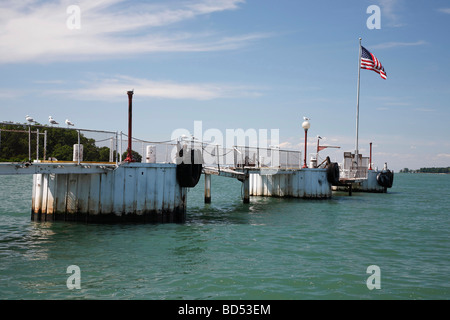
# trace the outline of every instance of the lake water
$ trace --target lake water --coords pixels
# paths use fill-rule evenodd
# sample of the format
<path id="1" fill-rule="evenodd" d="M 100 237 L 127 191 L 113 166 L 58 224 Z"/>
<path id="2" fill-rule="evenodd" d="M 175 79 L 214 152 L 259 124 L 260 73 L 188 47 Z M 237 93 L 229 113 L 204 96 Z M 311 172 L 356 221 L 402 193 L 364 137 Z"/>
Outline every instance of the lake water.
<path id="1" fill-rule="evenodd" d="M 334 193 L 330 200 L 313 200 L 252 197 L 250 204 L 242 204 L 241 183 L 236 180 L 212 176 L 212 204 L 203 204 L 203 176 L 197 187 L 189 191 L 186 224 L 144 224 L 108 225 L 59 222 L 34 222 L 30 220 L 32 176 L 0 176 L 0 299 L 196 299 L 252 299 L 296 300 L 301 299 L 450 299 L 450 175 L 414 174 L 396 174 L 393 188 L 386 194 L 354 193 L 351 197 L 344 193 Z M 69 289 L 66 282 L 73 273 L 67 273 L 67 267 L 77 265 L 80 272 L 80 289 Z M 378 284 L 380 289 L 369 290 L 367 283 L 369 276 L 372 284 Z M 368 273 L 367 267 L 376 265 L 380 273 Z"/>

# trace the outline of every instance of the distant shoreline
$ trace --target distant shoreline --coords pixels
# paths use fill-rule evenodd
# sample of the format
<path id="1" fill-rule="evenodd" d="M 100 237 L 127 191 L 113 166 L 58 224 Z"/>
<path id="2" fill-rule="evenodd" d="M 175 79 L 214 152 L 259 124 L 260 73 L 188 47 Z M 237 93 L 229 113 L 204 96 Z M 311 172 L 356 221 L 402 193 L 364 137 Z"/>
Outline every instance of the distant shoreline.
<path id="1" fill-rule="evenodd" d="M 432 172 L 415 172 L 411 171 L 409 172 L 398 172 L 400 173 L 415 174 L 440 174 L 445 175 L 450 174 L 450 173 L 446 173 Z"/>
<path id="2" fill-rule="evenodd" d="M 405 168 L 400 170 L 399 173 L 424 173 L 443 174 L 450 174 L 450 167 L 433 167 L 429 168 L 423 168 L 412 170 Z"/>

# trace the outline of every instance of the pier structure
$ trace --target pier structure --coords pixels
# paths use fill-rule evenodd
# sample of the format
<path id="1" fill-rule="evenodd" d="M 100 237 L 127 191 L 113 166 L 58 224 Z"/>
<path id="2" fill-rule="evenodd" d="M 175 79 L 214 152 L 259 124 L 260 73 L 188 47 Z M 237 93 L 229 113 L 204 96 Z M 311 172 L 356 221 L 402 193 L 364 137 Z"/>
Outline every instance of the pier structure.
<path id="1" fill-rule="evenodd" d="M 232 154 L 233 163 L 226 163 L 226 159 L 221 160 L 219 157 L 213 163 L 205 164 L 203 171 L 205 175 L 205 203 L 211 203 L 211 175 L 237 179 L 243 183 L 242 188 L 242 197 L 244 203 L 249 203 L 252 196 L 287 197 L 311 199 L 326 199 L 332 196 L 332 185 L 333 181 L 330 177 L 330 168 L 326 165 L 318 167 L 311 163 L 309 167 L 303 168 L 302 151 L 284 150 L 277 148 L 265 148 L 241 146 L 236 146 L 229 150 L 224 149 L 222 154 Z"/>
<path id="2" fill-rule="evenodd" d="M 186 188 L 181 187 L 177 182 L 176 173 L 177 166 L 173 164 L 125 163 L 116 167 L 102 166 L 93 172 L 85 173 L 42 173 L 33 175 L 32 204 L 32 219 L 44 221 L 54 220 L 96 222 L 181 222 L 185 220 L 186 206 Z"/>
<path id="3" fill-rule="evenodd" d="M 154 142 L 135 139 L 131 139 L 135 159 L 131 161 L 121 161 L 131 152 L 127 150 L 123 155 L 125 139 L 123 133 L 69 128 L 51 128 L 41 126 L 49 131 L 48 138 L 52 139 L 55 135 L 72 137 L 72 142 L 84 142 L 84 145 L 78 143 L 67 145 L 71 148 L 69 160 L 67 154 L 58 159 L 52 155 L 59 153 L 51 149 L 50 156 L 44 157 L 45 152 L 50 153 L 42 145 L 51 145 L 39 138 L 39 125 L 32 130 L 10 130 L 11 124 L 0 125 L 4 140 L 17 137 L 6 134 L 19 134 L 36 133 L 35 141 L 31 145 L 36 145 L 36 150 L 28 153 L 35 158 L 30 161 L 0 163 L 0 175 L 33 175 L 31 216 L 32 220 L 47 221 L 59 220 L 70 221 L 103 222 L 181 222 L 185 220 L 187 187 L 193 187 L 191 166 L 183 166 L 184 159 L 176 156 L 177 142 Z M 103 152 L 104 159 L 94 159 L 99 150 Z M 191 179 L 188 186 L 184 180 L 187 175 Z M 198 181 L 201 171 L 193 179 Z M 15 125 L 14 127 L 29 126 L 27 125 Z M 98 150 L 94 150 L 94 145 Z"/>
<path id="4" fill-rule="evenodd" d="M 177 222 L 185 220 L 187 201 L 187 189 L 197 186 L 201 173 L 205 175 L 205 203 L 211 202 L 212 197 L 211 184 L 211 175 L 237 179 L 243 183 L 243 203 L 249 203 L 251 196 L 265 196 L 311 198 L 331 198 L 331 185 L 327 179 L 327 170 L 323 168 L 302 168 L 302 155 L 301 151 L 283 150 L 276 148 L 258 148 L 235 146 L 229 149 L 180 137 L 176 140 L 156 142 L 132 138 L 123 133 L 72 128 L 51 128 L 47 126 L 20 124 L 13 127 L 23 127 L 21 134 L 30 137 L 34 136 L 34 141 L 29 140 L 29 146 L 35 145 L 37 149 L 27 152 L 32 161 L 0 163 L 0 175 L 7 175 L 33 174 L 31 215 L 33 220 L 48 221 L 55 220 L 97 222 L 141 221 L 146 222 Z M 56 150 L 46 150 L 55 143 L 46 140 L 66 135 L 71 136 L 69 159 L 67 155 L 59 159 L 55 158 Z M 105 159 L 96 159 L 92 156 L 99 150 L 103 151 Z M 1 127 L 6 132 L 10 124 Z M 2 137 L 5 142 L 8 136 L 5 132 Z M 41 133 L 45 131 L 48 131 L 43 140 Z"/>
<path id="5" fill-rule="evenodd" d="M 0 175 L 32 174 L 33 180 L 31 216 L 33 220 L 47 221 L 52 220 L 98 222 L 182 222 L 186 220 L 187 190 L 196 186 L 202 173 L 205 178 L 205 203 L 210 203 L 214 195 L 211 182 L 211 175 L 236 179 L 242 182 L 242 202 L 249 203 L 252 196 L 287 197 L 310 199 L 326 199 L 332 197 L 333 190 L 385 192 L 392 180 L 388 177 L 380 178 L 381 173 L 389 172 L 386 167 L 381 171 L 371 169 L 371 162 L 359 155 L 359 166 L 355 167 L 354 154 L 344 152 L 344 164 L 340 166 L 327 159 L 318 165 L 316 153 L 307 167 L 301 151 L 241 146 L 226 148 L 183 137 L 169 141 L 148 141 L 130 137 L 122 133 L 71 128 L 52 128 L 45 126 L 22 124 L 15 126 L 16 133 L 0 124 L 0 129 L 11 134 L 36 135 L 34 141 L 29 140 L 29 146 L 23 158 L 34 158 L 30 161 L 0 163 Z M 45 149 L 54 144 L 47 143 L 47 139 L 54 139 L 67 134 L 72 136 L 69 144 L 70 158 L 56 159 L 54 155 L 59 152 Z M 8 139 L 8 135 L 4 132 L 2 140 Z M 32 144 L 36 146 L 35 152 L 31 150 Z M 23 130 L 16 129 L 23 126 Z"/>
<path id="6" fill-rule="evenodd" d="M 362 154 L 357 154 L 349 152 L 344 152 L 344 160 L 340 167 L 340 175 L 339 182 L 333 185 L 332 189 L 335 191 L 349 191 L 349 195 L 353 192 L 386 193 L 388 188 L 391 188 L 393 184 L 394 172 L 387 168 L 387 163 L 385 163 L 382 170 L 373 167 L 372 158 L 372 148 L 370 148 L 370 157 L 363 157 Z"/>

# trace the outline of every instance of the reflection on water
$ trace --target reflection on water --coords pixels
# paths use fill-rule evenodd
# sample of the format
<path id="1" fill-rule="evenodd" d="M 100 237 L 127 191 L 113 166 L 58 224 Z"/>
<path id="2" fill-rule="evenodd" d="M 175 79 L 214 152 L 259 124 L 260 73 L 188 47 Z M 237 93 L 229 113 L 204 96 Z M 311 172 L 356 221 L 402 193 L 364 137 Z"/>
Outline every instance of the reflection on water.
<path id="1" fill-rule="evenodd" d="M 52 227 L 52 223 L 48 222 L 43 223 L 31 223 L 29 230 L 28 237 L 25 241 L 28 245 L 28 249 L 24 252 L 24 257 L 29 260 L 41 260 L 48 259 L 48 254 L 49 248 L 44 244 L 48 244 L 54 242 L 52 238 L 55 234 L 51 227 Z"/>

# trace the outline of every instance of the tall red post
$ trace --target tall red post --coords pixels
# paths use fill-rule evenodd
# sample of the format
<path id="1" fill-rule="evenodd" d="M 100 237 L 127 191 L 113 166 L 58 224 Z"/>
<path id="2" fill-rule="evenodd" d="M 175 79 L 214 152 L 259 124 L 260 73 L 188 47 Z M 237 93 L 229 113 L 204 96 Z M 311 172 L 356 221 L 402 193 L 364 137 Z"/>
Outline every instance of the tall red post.
<path id="1" fill-rule="evenodd" d="M 369 165 L 369 169 L 367 170 L 372 170 L 371 163 L 372 165 L 372 141 L 370 144 L 370 154 Z"/>
<path id="2" fill-rule="evenodd" d="M 128 111 L 128 141 L 127 156 L 125 160 L 127 162 L 133 162 L 132 153 L 132 101 L 133 91 L 127 91 L 129 104 Z"/>

